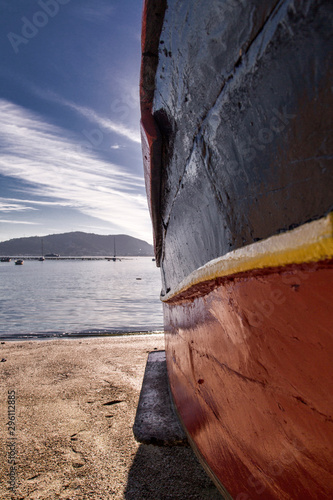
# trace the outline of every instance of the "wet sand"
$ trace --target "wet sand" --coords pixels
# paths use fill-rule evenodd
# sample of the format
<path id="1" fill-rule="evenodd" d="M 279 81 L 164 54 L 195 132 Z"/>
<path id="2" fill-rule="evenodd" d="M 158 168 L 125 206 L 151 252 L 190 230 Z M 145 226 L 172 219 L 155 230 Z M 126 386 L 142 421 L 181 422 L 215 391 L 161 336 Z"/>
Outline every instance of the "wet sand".
<path id="1" fill-rule="evenodd" d="M 132 430 L 148 352 L 164 349 L 164 335 L 144 335 L 102 338 L 64 339 L 41 341 L 7 342 L 0 344 L 0 359 L 7 360 L 0 363 L 1 378 L 0 425 L 0 499 L 78 499 L 82 500 L 91 499 L 213 499 L 222 498 L 200 465 L 189 447 L 158 447 L 140 444 L 135 441 Z M 8 491 L 10 467 L 8 456 L 10 449 L 15 456 L 16 468 L 12 473 L 12 479 L 19 483 L 15 493 Z M 10 408 L 11 422 L 15 421 L 15 431 L 8 423 L 8 391 L 15 391 L 15 412 Z"/>

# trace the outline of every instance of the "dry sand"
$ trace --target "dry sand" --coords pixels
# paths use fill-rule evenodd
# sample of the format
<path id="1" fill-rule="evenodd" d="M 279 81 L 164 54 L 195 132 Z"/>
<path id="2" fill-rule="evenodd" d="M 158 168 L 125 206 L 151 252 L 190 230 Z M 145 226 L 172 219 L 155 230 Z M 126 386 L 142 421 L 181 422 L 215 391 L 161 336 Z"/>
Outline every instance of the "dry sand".
<path id="1" fill-rule="evenodd" d="M 7 499 L 104 499 L 217 499 L 221 497 L 200 465 L 189 447 L 158 447 L 138 444 L 134 439 L 132 430 L 148 352 L 164 349 L 164 340 L 162 335 L 135 336 L 14 342 L 0 343 L 0 359 L 7 360 L 0 363 L 1 378 L 0 433 L 0 499 Z M 16 479 L 19 484 L 14 494 L 8 490 L 10 466 L 8 462 L 8 441 L 15 437 L 17 461 Z M 15 391 L 15 436 L 9 436 L 7 391 Z"/>

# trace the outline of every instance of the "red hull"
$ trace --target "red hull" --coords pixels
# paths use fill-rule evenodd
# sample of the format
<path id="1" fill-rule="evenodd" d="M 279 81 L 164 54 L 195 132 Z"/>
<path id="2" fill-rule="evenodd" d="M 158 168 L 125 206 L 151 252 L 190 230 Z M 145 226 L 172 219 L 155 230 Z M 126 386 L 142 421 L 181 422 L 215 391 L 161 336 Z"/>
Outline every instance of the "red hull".
<path id="1" fill-rule="evenodd" d="M 246 500 L 251 498 L 280 499 L 331 498 L 333 487 L 332 447 L 333 441 L 332 406 L 332 360 L 333 356 L 332 325 L 333 313 L 331 303 L 333 288 L 333 272 L 332 261 L 265 271 L 256 276 L 255 272 L 245 273 L 228 278 L 217 284 L 213 282 L 201 285 L 202 297 L 197 286 L 194 294 L 190 291 L 164 305 L 165 317 L 167 362 L 171 388 L 181 419 L 200 454 L 211 470 L 236 500 Z"/>

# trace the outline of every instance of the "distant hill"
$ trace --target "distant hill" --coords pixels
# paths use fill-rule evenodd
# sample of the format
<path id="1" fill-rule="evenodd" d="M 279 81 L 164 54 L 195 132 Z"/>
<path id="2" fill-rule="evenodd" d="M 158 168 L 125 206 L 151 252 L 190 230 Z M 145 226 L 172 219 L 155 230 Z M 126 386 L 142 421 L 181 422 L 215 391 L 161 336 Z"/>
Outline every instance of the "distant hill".
<path id="1" fill-rule="evenodd" d="M 43 240 L 44 255 L 51 254 L 59 254 L 62 256 L 113 256 L 114 252 L 114 238 L 116 245 L 116 252 L 117 256 L 153 256 L 153 246 L 144 241 L 127 235 L 102 235 L 80 232 L 72 232 L 68 233 L 48 235 L 43 237 L 29 237 L 12 239 L 4 242 L 0 242 L 0 256 L 16 256 L 20 255 L 31 256 L 37 256 L 41 255 L 41 245 Z"/>

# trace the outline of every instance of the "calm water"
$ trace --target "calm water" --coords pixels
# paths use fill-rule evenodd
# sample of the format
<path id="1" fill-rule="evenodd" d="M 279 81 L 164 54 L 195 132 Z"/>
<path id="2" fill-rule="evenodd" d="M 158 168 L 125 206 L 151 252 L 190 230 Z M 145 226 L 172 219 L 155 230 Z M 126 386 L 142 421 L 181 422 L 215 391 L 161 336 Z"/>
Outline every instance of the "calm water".
<path id="1" fill-rule="evenodd" d="M 0 263 L 0 338 L 34 334 L 43 336 L 82 333 L 96 333 L 163 330 L 162 306 L 159 299 L 161 286 L 159 272 L 151 258 L 140 257 L 123 259 L 116 262 L 104 260 L 47 260 L 43 262 L 25 260 L 23 266 L 14 265 L 14 261 L 7 263 Z"/>

